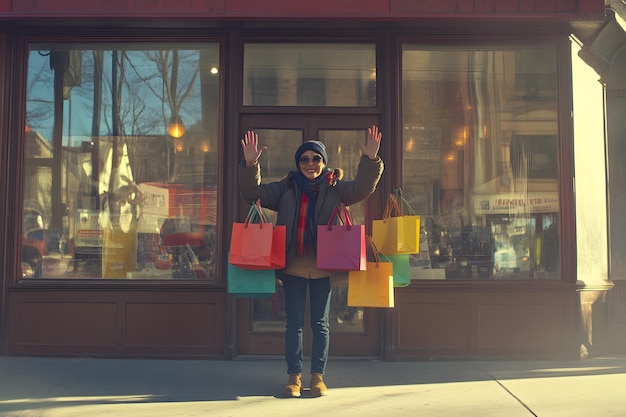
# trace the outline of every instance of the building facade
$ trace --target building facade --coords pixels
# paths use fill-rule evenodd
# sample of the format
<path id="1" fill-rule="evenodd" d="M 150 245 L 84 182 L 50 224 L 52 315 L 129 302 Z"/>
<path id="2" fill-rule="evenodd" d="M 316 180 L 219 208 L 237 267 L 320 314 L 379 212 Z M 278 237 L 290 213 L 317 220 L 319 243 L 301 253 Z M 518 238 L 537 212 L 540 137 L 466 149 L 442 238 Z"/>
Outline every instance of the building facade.
<path id="1" fill-rule="evenodd" d="M 456 0 L 424 2 L 378 0 L 313 3 L 235 0 L 70 2 L 66 1 L 0 1 L 0 79 L 1 189 L 6 198 L 0 209 L 3 233 L 0 354 L 9 355 L 185 357 L 229 359 L 247 355 L 282 355 L 285 308 L 279 281 L 275 295 L 265 298 L 236 298 L 226 291 L 231 223 L 243 220 L 250 206 L 238 196 L 236 177 L 241 138 L 247 130 L 256 130 L 267 149 L 260 160 L 264 181 L 279 179 L 293 169 L 293 153 L 302 141 L 316 137 L 327 144 L 330 166 L 342 168 L 348 178 L 355 176 L 360 143 L 368 126 L 379 125 L 384 135 L 380 154 L 386 167 L 380 186 L 369 200 L 351 208 L 355 220 L 371 231 L 371 221 L 382 217 L 387 194 L 401 188 L 406 209 L 421 215 L 422 235 L 420 253 L 409 256 L 411 285 L 395 289 L 394 309 L 357 308 L 346 306 L 346 274 L 333 274 L 330 355 L 405 360 L 429 358 L 577 357 L 608 346 L 611 316 L 607 301 L 615 284 L 609 278 L 609 258 L 604 93 L 590 45 L 598 41 L 614 17 L 600 0 Z"/>

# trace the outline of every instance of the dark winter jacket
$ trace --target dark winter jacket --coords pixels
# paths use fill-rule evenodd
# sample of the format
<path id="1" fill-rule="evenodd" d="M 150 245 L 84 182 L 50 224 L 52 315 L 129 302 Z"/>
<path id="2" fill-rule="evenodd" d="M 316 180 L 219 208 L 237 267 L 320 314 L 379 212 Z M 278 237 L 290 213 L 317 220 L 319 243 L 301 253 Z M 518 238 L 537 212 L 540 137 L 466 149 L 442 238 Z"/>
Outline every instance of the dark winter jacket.
<path id="1" fill-rule="evenodd" d="M 251 203 L 259 199 L 262 206 L 278 213 L 276 224 L 286 226 L 286 265 L 288 266 L 296 254 L 297 246 L 297 223 L 298 211 L 301 199 L 301 192 L 289 176 L 280 181 L 262 185 L 259 163 L 250 167 L 240 164 L 238 173 L 239 189 L 242 197 Z M 319 194 L 315 209 L 315 225 L 326 225 L 335 207 L 342 203 L 348 206 L 364 200 L 374 192 L 384 169 L 384 165 L 382 159 L 371 160 L 366 156 L 362 156 L 360 161 L 355 179 L 351 181 L 342 181 L 343 172 L 339 169 L 335 169 L 334 181 L 330 184 L 324 183 L 320 186 Z"/>

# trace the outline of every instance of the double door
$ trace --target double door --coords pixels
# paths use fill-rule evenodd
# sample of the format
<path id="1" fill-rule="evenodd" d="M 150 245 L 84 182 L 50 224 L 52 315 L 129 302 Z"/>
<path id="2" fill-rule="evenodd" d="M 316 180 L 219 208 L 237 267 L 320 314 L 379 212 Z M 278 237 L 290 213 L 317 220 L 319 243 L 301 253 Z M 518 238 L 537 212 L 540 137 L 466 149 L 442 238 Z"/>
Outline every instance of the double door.
<path id="1" fill-rule="evenodd" d="M 367 127 L 377 123 L 376 116 L 314 115 L 255 115 L 242 115 L 241 123 L 242 133 L 253 129 L 259 136 L 259 145 L 269 147 L 260 158 L 263 183 L 280 180 L 290 171 L 297 169 L 294 159 L 295 151 L 304 140 L 320 139 L 327 147 L 329 168 L 342 168 L 346 180 L 354 179 L 360 158 L 360 145 L 366 138 Z M 332 290 L 330 316 L 331 341 L 329 355 L 334 356 L 381 356 L 382 337 L 381 330 L 382 313 L 379 309 L 347 307 L 347 273 L 331 273 Z M 244 355 L 282 355 L 284 350 L 285 312 L 284 296 L 281 283 L 277 280 L 277 293 L 266 299 L 238 300 L 238 353 Z M 350 207 L 355 224 L 369 224 L 371 217 L 371 199 Z M 310 354 L 311 336 L 307 305 L 307 314 L 303 335 L 304 355 Z M 240 211 L 247 209 L 241 206 Z"/>

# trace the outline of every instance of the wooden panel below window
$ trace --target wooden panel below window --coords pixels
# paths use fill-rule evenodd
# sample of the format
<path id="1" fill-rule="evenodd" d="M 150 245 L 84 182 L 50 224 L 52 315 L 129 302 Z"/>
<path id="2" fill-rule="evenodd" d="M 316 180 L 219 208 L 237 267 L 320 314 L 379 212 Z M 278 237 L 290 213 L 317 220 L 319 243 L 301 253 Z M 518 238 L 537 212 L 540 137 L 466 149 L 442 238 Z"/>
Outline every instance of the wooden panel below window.
<path id="1" fill-rule="evenodd" d="M 126 346 L 144 347 L 189 346 L 216 348 L 217 336 L 221 329 L 217 329 L 215 320 L 207 320 L 218 316 L 217 304 L 197 303 L 127 303 L 125 319 L 126 339 Z"/>
<path id="2" fill-rule="evenodd" d="M 95 289 L 91 291 L 69 291 L 61 289 L 54 291 L 20 290 L 8 291 L 9 321 L 7 340 L 8 354 L 21 355 L 89 356 L 181 356 L 224 358 L 225 296 L 223 292 L 203 291 L 199 289 L 185 291 L 168 289 L 143 291 L 106 291 Z"/>
<path id="3" fill-rule="evenodd" d="M 408 302 L 396 305 L 397 319 L 397 324 L 396 328 L 398 341 L 397 346 L 399 350 L 410 349 L 435 349 L 443 347 L 447 349 L 466 350 L 470 348 L 471 326 L 471 306 L 467 304 L 441 304 Z"/>
<path id="4" fill-rule="evenodd" d="M 413 287 L 396 290 L 396 306 L 390 314 L 392 331 L 391 354 L 394 360 L 404 360 L 426 358 L 462 358 L 573 357 L 578 353 L 576 334 L 576 308 L 577 298 L 575 290 L 565 288 L 561 291 L 529 291 L 521 289 L 517 291 L 477 290 L 457 291 L 444 288 L 425 291 Z"/>
<path id="5" fill-rule="evenodd" d="M 528 303 L 515 305 L 499 304 L 482 305 L 478 306 L 478 320 L 479 324 L 476 343 L 479 350 L 506 350 L 513 351 L 517 350 L 553 352 L 557 354 L 562 346 L 567 327 L 565 308 L 569 309 L 572 307 L 559 304 L 533 304 L 530 299 Z"/>
<path id="6" fill-rule="evenodd" d="M 116 345 L 116 327 L 117 303 L 113 302 L 86 302 L 43 301 L 29 300 L 17 304 L 18 308 L 12 322 L 15 333 L 14 337 L 19 340 L 21 345 L 35 347 L 43 345 L 68 346 L 104 346 L 111 347 Z"/>

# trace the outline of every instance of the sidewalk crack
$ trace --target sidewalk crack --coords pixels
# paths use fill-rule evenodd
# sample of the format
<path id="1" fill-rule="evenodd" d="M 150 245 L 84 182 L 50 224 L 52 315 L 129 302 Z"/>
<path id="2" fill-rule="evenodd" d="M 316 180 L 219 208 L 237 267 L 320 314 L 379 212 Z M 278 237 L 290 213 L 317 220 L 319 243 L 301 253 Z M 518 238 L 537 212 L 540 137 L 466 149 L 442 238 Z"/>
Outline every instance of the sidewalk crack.
<path id="1" fill-rule="evenodd" d="M 533 412 L 534 411 L 517 396 L 510 390 L 498 379 L 492 375 L 490 373 L 483 370 L 483 372 L 487 375 L 512 397 L 521 405 L 526 409 L 533 415 L 531 416 L 537 417 L 537 414 Z"/>

